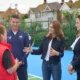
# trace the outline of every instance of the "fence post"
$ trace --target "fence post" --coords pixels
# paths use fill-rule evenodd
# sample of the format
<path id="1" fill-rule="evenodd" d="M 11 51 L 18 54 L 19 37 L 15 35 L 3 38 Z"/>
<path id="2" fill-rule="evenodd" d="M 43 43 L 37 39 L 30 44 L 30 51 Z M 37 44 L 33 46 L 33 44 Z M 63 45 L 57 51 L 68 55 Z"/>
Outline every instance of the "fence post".
<path id="1" fill-rule="evenodd" d="M 70 40 L 70 46 L 72 42 L 72 41 L 71 37 L 72 39 L 72 26 L 73 28 L 72 23 L 72 14 L 70 12 L 69 17 L 69 27 L 70 25 L 69 29 L 69 33 L 70 37 L 69 36 Z"/>
<path id="2" fill-rule="evenodd" d="M 48 32 L 49 30 L 49 17 L 48 19 Z"/>
<path id="3" fill-rule="evenodd" d="M 32 21 L 31 19 L 30 26 L 30 34 L 32 37 Z"/>

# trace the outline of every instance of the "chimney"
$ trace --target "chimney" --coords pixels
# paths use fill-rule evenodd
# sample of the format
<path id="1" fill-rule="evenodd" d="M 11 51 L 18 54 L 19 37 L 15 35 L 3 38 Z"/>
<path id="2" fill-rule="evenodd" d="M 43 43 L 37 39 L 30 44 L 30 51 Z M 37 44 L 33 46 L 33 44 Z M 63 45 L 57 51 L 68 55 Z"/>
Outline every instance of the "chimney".
<path id="1" fill-rule="evenodd" d="M 11 5 L 13 4 L 10 4 L 9 8 L 11 9 Z"/>
<path id="2" fill-rule="evenodd" d="M 47 0 L 44 0 L 45 5 L 47 2 Z"/>
<path id="3" fill-rule="evenodd" d="M 17 9 L 18 4 L 15 4 L 15 9 Z"/>
<path id="4" fill-rule="evenodd" d="M 63 5 L 64 1 L 65 0 L 61 0 L 61 5 Z"/>
<path id="5" fill-rule="evenodd" d="M 62 3 L 64 3 L 64 0 L 62 0 Z"/>

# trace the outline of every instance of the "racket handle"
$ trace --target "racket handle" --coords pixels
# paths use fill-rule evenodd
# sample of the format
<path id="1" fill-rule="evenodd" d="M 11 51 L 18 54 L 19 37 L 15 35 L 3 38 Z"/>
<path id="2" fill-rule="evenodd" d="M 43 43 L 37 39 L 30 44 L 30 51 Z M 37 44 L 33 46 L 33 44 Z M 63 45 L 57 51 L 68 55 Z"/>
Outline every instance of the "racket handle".
<path id="1" fill-rule="evenodd" d="M 24 61 L 27 56 L 27 54 L 23 54 L 25 55 L 23 56 L 21 61 L 24 62 Z"/>

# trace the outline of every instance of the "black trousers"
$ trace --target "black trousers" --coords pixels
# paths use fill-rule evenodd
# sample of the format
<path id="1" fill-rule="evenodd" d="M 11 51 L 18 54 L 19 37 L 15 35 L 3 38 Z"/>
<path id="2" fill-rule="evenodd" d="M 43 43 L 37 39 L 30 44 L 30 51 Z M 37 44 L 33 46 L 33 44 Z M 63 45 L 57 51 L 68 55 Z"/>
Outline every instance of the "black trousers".
<path id="1" fill-rule="evenodd" d="M 78 72 L 77 73 L 77 80 L 80 80 L 80 71 Z"/>
<path id="2" fill-rule="evenodd" d="M 27 67 L 26 65 L 22 65 L 17 69 L 17 73 L 19 80 L 28 80 L 28 76 Z"/>

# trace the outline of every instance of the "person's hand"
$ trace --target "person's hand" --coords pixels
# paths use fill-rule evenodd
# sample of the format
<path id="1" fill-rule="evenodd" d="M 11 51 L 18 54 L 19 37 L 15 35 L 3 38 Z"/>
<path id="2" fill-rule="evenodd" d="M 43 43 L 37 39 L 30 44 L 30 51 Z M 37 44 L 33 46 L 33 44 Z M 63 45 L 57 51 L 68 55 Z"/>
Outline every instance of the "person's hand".
<path id="1" fill-rule="evenodd" d="M 58 57 L 59 54 L 60 53 L 52 48 L 50 50 L 50 56 L 54 56 L 57 55 Z"/>
<path id="2" fill-rule="evenodd" d="M 22 61 L 19 61 L 16 57 L 15 62 L 15 64 L 18 68 L 22 63 Z"/>
<path id="3" fill-rule="evenodd" d="M 22 61 L 19 61 L 19 66 L 22 65 Z"/>
<path id="4" fill-rule="evenodd" d="M 75 71 L 73 68 L 70 73 L 72 75 Z"/>
<path id="5" fill-rule="evenodd" d="M 33 50 L 31 46 L 30 48 L 30 52 L 33 52 Z"/>
<path id="6" fill-rule="evenodd" d="M 29 47 L 25 47 L 23 50 L 23 53 L 24 51 L 27 55 L 30 51 L 30 48 Z"/>
<path id="7" fill-rule="evenodd" d="M 71 74 L 75 72 L 75 70 L 74 70 L 72 65 L 70 64 L 68 68 L 69 73 Z"/>

